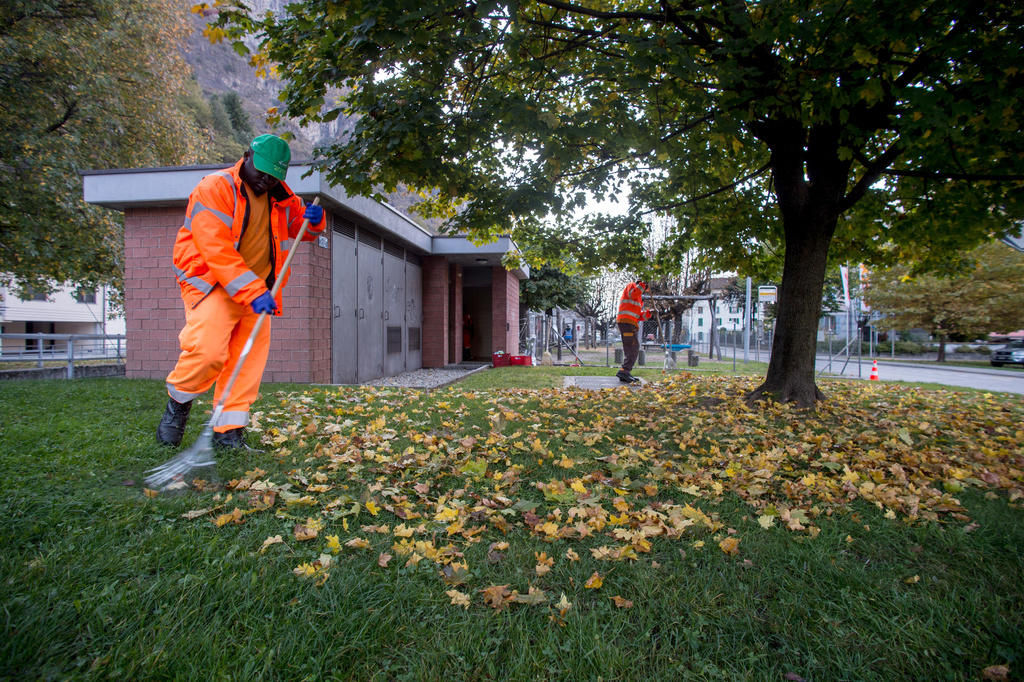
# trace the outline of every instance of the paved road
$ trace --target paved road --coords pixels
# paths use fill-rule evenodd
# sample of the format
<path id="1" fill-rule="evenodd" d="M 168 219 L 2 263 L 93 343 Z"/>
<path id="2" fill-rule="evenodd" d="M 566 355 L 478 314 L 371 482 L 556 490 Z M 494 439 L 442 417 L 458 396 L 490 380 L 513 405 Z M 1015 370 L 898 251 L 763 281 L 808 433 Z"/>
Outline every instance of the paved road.
<path id="1" fill-rule="evenodd" d="M 959 386 L 994 391 L 1024 394 L 1024 370 L 1016 368 L 997 368 L 949 366 L 939 366 L 933 363 L 925 364 L 880 360 L 878 364 L 879 381 L 908 381 L 933 383 L 952 386 Z M 858 371 L 857 359 L 853 357 L 843 371 L 844 358 L 832 358 L 830 370 L 827 357 L 818 356 L 816 366 L 817 371 L 823 375 L 831 374 L 868 380 L 871 373 L 872 361 L 863 358 Z"/>

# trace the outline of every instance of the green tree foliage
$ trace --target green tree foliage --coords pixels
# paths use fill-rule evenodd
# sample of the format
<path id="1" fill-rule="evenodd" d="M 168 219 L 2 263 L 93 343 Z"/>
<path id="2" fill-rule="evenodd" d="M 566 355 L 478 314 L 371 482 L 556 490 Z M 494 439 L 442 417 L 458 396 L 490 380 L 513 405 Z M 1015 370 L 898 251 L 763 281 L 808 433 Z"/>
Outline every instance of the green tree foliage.
<path id="1" fill-rule="evenodd" d="M 122 285 L 122 215 L 84 203 L 80 172 L 91 169 L 171 164 L 193 158 L 198 140 L 193 127 L 177 105 L 188 70 L 178 51 L 189 27 L 185 7 L 159 0 L 8 0 L 0 6 L 0 266 L 0 282 L 18 281 L 42 291 L 67 280 L 91 287 L 101 284 Z"/>
<path id="2" fill-rule="evenodd" d="M 905 265 L 871 273 L 865 291 L 865 299 L 873 311 L 885 315 L 882 327 L 895 330 L 924 329 L 940 341 L 938 360 L 945 360 L 945 343 L 952 337 L 975 339 L 992 332 L 1008 332 L 1024 327 L 1024 254 L 1002 243 L 995 242 L 980 246 L 967 254 L 962 265 L 949 275 L 926 274 L 913 276 Z"/>
<path id="3" fill-rule="evenodd" d="M 520 284 L 520 303 L 529 310 L 548 311 L 555 307 L 573 310 L 587 299 L 585 280 L 578 276 L 567 274 L 550 265 L 545 265 L 531 271 L 531 277 Z"/>
<path id="4" fill-rule="evenodd" d="M 1024 143 L 1019 124 L 1024 77 L 1019 67 L 1024 40 L 1024 6 L 1015 1 L 845 0 L 694 2 L 675 0 L 498 0 L 478 3 L 461 0 L 364 0 L 356 4 L 305 0 L 256 18 L 225 2 L 218 21 L 236 41 L 248 32 L 262 36 L 261 55 L 277 64 L 287 115 L 320 122 L 352 114 L 359 119 L 353 133 L 322 151 L 327 177 L 360 195 L 406 183 L 432 193 L 422 207 L 476 237 L 509 231 L 534 258 L 557 258 L 567 253 L 584 267 L 612 261 L 635 271 L 645 265 L 641 247 L 652 216 L 671 215 L 676 229 L 662 248 L 680 253 L 695 243 L 710 248 L 718 268 L 758 273 L 773 260 L 781 273 L 775 341 L 765 383 L 751 394 L 811 405 L 822 396 L 814 382 L 815 337 L 829 256 L 860 262 L 911 262 L 933 268 L 951 254 L 1004 232 L 1021 213 Z M 630 211 L 625 217 L 594 216 L 568 230 L 564 222 L 591 200 L 629 195 Z"/>
<path id="5" fill-rule="evenodd" d="M 231 164 L 238 160 L 247 148 L 252 136 L 252 130 L 244 111 L 234 115 L 230 112 L 235 105 L 226 103 L 233 100 L 240 100 L 235 92 L 222 96 L 215 94 L 205 96 L 194 79 L 187 84 L 187 92 L 182 101 L 183 106 L 188 113 L 199 132 L 203 142 L 195 159 L 196 163 L 211 164 L 218 163 Z M 240 114 L 240 125 L 247 126 L 241 129 L 236 127 L 235 120 Z"/>
<path id="6" fill-rule="evenodd" d="M 237 93 L 232 91 L 224 94 L 220 98 L 229 120 L 231 130 L 235 140 L 247 148 L 253 136 L 253 129 L 248 115 L 244 110 L 241 99 Z"/>

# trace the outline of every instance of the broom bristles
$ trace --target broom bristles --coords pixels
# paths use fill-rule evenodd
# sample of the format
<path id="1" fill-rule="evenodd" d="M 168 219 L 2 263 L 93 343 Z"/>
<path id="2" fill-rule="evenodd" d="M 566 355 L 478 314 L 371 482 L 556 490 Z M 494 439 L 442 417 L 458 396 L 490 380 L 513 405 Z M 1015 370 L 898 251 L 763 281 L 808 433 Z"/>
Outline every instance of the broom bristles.
<path id="1" fill-rule="evenodd" d="M 216 462 L 213 456 L 212 439 L 212 428 L 208 425 L 202 432 L 191 447 L 175 456 L 166 462 L 146 472 L 145 484 L 152 489 L 163 490 L 174 484 L 181 482 L 188 483 L 189 479 L 195 477 L 189 475 L 197 470 L 216 466 Z"/>

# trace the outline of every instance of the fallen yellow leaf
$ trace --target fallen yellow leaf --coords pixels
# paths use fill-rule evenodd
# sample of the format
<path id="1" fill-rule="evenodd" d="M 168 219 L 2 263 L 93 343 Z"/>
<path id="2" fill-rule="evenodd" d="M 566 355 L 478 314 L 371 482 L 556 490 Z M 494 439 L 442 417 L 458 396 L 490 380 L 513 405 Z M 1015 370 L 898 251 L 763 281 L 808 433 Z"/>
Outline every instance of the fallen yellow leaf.
<path id="1" fill-rule="evenodd" d="M 741 539 L 734 537 L 728 537 L 719 542 L 719 546 L 723 552 L 729 555 L 735 555 L 739 553 L 738 546 Z"/>
<path id="2" fill-rule="evenodd" d="M 266 538 L 261 546 L 260 553 L 264 553 L 269 547 L 275 544 L 283 543 L 283 539 L 281 535 L 274 535 Z"/>
<path id="3" fill-rule="evenodd" d="M 585 583 L 584 587 L 588 589 L 600 589 L 603 584 L 603 579 L 596 570 Z"/>
<path id="4" fill-rule="evenodd" d="M 446 590 L 445 594 L 450 597 L 452 605 L 461 606 L 467 609 L 470 605 L 470 599 L 469 595 L 454 589 Z"/>

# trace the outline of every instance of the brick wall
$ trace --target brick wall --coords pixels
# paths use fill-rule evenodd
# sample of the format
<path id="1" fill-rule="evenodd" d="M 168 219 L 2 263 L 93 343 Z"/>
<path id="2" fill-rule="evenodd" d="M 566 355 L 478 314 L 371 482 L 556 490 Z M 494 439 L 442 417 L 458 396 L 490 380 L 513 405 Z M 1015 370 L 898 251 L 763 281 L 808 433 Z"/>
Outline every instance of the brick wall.
<path id="1" fill-rule="evenodd" d="M 184 311 L 177 282 L 171 268 L 171 255 L 175 237 L 184 220 L 184 206 L 174 208 L 132 208 L 125 211 L 125 308 L 127 348 L 125 373 L 127 377 L 164 379 L 176 362 L 179 352 L 177 335 L 184 323 Z"/>
<path id="2" fill-rule="evenodd" d="M 172 208 L 130 208 L 125 211 L 125 305 L 127 346 L 126 377 L 164 379 L 176 362 L 179 352 L 177 337 L 185 318 L 178 285 L 171 268 L 171 255 L 175 237 L 184 220 L 184 206 Z M 263 381 L 309 383 L 329 383 L 331 376 L 331 331 L 330 327 L 331 265 L 330 250 L 322 248 L 315 242 L 303 242 L 293 259 L 289 281 L 283 292 L 284 316 L 272 318 L 272 344 Z"/>
<path id="3" fill-rule="evenodd" d="M 440 256 L 427 256 L 422 259 L 422 307 L 423 312 L 422 345 L 422 367 L 443 367 L 449 363 L 449 265 L 445 258 Z"/>
<path id="4" fill-rule="evenodd" d="M 519 349 L 518 337 L 519 291 L 519 281 L 515 274 L 500 266 L 495 266 L 492 271 L 492 349 L 504 349 L 506 353 L 517 354 Z"/>

